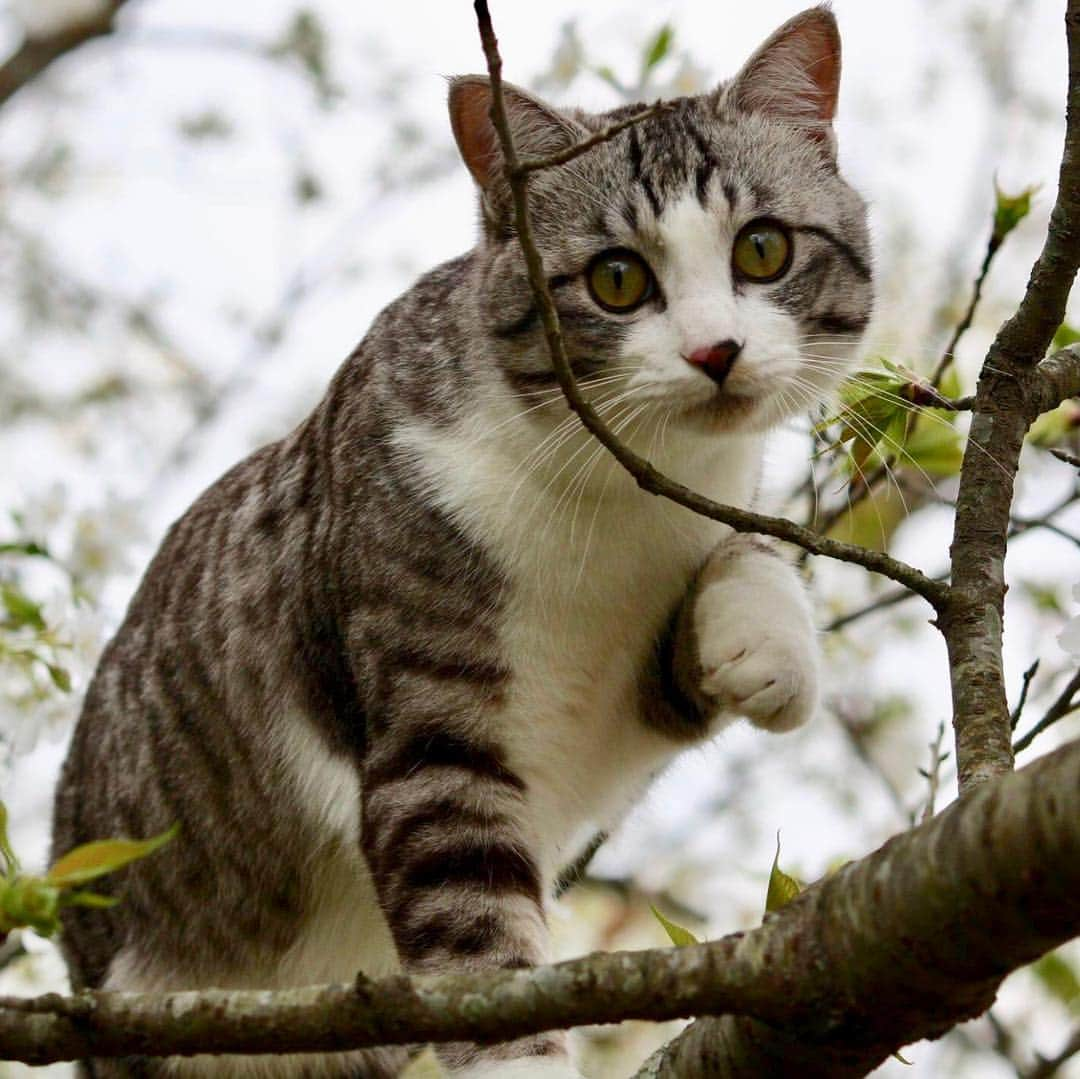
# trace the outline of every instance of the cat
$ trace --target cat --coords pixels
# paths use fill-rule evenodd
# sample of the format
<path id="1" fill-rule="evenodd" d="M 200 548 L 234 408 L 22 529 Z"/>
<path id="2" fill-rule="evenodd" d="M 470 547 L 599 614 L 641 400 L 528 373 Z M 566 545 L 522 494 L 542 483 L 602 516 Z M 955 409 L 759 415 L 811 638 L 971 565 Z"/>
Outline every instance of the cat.
<path id="1" fill-rule="evenodd" d="M 675 755 L 740 715 L 774 732 L 803 724 L 816 706 L 819 662 L 811 609 L 795 569 L 765 539 L 744 535 L 642 491 L 568 412 L 555 378 L 515 230 L 484 76 L 451 79 L 448 108 L 458 148 L 479 189 L 481 235 L 474 250 L 433 270 L 380 314 L 310 417 L 284 439 L 260 449 L 214 484 L 169 531 L 96 671 L 64 768 L 55 808 L 54 852 L 103 835 L 150 836 L 179 821 L 182 832 L 166 850 L 115 875 L 115 908 L 66 911 L 62 942 L 75 986 L 129 990 L 288 986 L 382 975 L 535 965 L 548 959 L 545 906 L 557 876 L 594 830 L 610 827 Z M 680 481 L 725 504 L 753 504 L 767 429 L 826 397 L 845 372 L 871 314 L 873 287 L 865 203 L 839 175 L 832 127 L 840 70 L 839 30 L 828 7 L 813 7 L 780 27 L 732 80 L 709 94 L 681 99 L 569 163 L 531 176 L 531 213 L 573 367 L 584 391 L 623 439 Z M 95 1076 L 383 1076 L 397 1073 L 403 1050 L 302 1056 L 93 1061 L 82 1066 Z M 558 1078 L 577 1076 L 560 1033 L 489 1047 L 443 1045 L 439 1054 L 455 1075 Z M 523 158 L 559 151 L 639 107 L 597 115 L 555 109 L 514 86 L 505 87 L 508 120 Z"/>

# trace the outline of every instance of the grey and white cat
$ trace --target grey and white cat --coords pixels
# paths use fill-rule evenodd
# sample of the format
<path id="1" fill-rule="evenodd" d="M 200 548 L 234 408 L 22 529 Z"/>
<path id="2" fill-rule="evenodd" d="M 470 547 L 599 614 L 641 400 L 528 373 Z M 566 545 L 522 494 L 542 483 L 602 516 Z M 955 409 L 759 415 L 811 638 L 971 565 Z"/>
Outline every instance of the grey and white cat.
<path id="1" fill-rule="evenodd" d="M 460 151 L 479 187 L 483 232 L 474 250 L 432 271 L 382 313 L 304 424 L 225 474 L 169 531 L 93 681 L 56 797 L 55 851 L 112 834 L 151 835 L 181 821 L 182 833 L 167 850 L 115 877 L 116 908 L 69 911 L 62 938 L 75 985 L 128 990 L 287 986 L 389 974 L 537 964 L 548 958 L 545 904 L 557 875 L 596 829 L 610 827 L 673 756 L 739 715 L 768 730 L 793 729 L 814 711 L 819 666 L 812 617 L 797 575 L 771 547 L 642 492 L 568 413 L 554 378 L 518 243 L 492 126 L 487 79 L 471 75 L 451 81 L 449 111 Z M 864 203 L 838 174 L 832 128 L 840 68 L 840 39 L 829 9 L 817 6 L 783 25 L 728 84 L 684 100 L 566 165 L 532 176 L 531 211 L 572 363 L 587 394 L 621 437 L 678 480 L 724 503 L 750 505 L 758 482 L 765 430 L 822 398 L 842 375 L 870 314 L 872 286 Z M 306 1057 L 90 1062 L 93 1075 L 384 1076 L 405 1059 L 396 1051 Z M 467 1076 L 573 1077 L 562 1036 L 550 1034 L 496 1047 L 446 1046 L 445 1062 Z M 563 148 L 626 113 L 561 112 L 510 86 L 505 98 L 518 149 L 530 158 Z"/>

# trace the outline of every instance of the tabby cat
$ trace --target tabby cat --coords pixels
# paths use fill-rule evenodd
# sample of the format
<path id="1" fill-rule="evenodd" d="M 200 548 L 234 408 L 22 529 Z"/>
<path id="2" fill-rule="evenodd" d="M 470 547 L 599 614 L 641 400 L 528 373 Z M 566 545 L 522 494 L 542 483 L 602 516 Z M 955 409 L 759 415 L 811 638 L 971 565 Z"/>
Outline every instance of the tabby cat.
<path id="1" fill-rule="evenodd" d="M 309 418 L 284 439 L 260 449 L 216 482 L 169 531 L 93 679 L 55 802 L 55 852 L 102 835 L 150 836 L 180 821 L 182 833 L 165 851 L 117 875 L 115 909 L 68 911 L 62 940 L 75 986 L 129 990 L 289 986 L 382 975 L 535 965 L 548 958 L 545 906 L 558 874 L 595 830 L 608 828 L 682 748 L 708 738 L 735 715 L 775 732 L 801 725 L 815 709 L 818 663 L 812 615 L 796 572 L 769 546 L 641 491 L 570 415 L 556 384 L 519 244 L 482 76 L 452 79 L 448 110 L 459 150 L 479 189 L 482 230 L 475 249 L 435 269 L 382 312 Z M 767 428 L 821 400 L 842 376 L 870 315 L 872 283 L 864 203 L 838 174 L 833 129 L 841 46 L 831 11 L 816 6 L 780 27 L 733 80 L 706 95 L 685 98 L 571 162 L 531 177 L 531 212 L 573 367 L 587 395 L 623 439 L 681 482 L 725 504 L 753 503 Z M 96 1076 L 380 1076 L 396 1074 L 402 1052 L 96 1062 L 83 1066 Z M 546 1034 L 495 1047 L 445 1046 L 439 1051 L 455 1075 L 558 1078 L 575 1076 L 562 1035 Z M 520 154 L 532 158 L 565 148 L 639 106 L 599 115 L 557 110 L 510 86 L 505 105 Z"/>

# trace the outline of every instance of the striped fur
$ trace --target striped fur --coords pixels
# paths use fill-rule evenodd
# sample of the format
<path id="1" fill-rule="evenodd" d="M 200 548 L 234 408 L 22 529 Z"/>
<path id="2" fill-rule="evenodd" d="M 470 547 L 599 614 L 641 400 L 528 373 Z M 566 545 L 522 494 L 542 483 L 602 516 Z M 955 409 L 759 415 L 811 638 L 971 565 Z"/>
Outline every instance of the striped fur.
<path id="1" fill-rule="evenodd" d="M 817 661 L 812 620 L 797 576 L 771 548 L 642 492 L 569 417 L 554 382 L 487 119 L 487 82 L 469 76 L 451 84 L 451 114 L 464 158 L 482 187 L 483 237 L 475 250 L 432 271 L 381 314 L 310 417 L 288 436 L 250 456 L 204 493 L 167 534 L 97 672 L 71 747 L 56 801 L 54 851 L 107 834 L 149 835 L 180 821 L 182 834 L 166 851 L 107 879 L 115 909 L 67 911 L 63 943 L 76 986 L 140 989 L 284 986 L 378 974 L 527 966 L 548 958 L 545 905 L 559 873 L 597 829 L 607 830 L 681 747 L 704 738 L 737 714 L 776 731 L 804 722 L 816 704 Z M 836 91 L 812 73 L 824 54 L 838 72 L 834 22 L 817 8 L 781 29 L 731 84 L 673 107 L 567 165 L 532 177 L 533 216 L 570 356 L 586 392 L 624 440 L 682 482 L 725 503 L 750 505 L 759 479 L 763 431 L 827 393 L 840 377 L 870 313 L 872 277 L 863 203 L 838 175 L 827 125 Z M 95 1076 L 392 1076 L 406 1057 L 389 1053 L 90 1063 Z M 491 1047 L 443 1046 L 444 1060 L 463 1074 L 563 1078 L 575 1075 L 560 1034 Z M 596 253 L 614 247 L 637 251 L 656 276 L 655 296 L 631 314 L 612 313 L 591 300 L 584 273 Z M 733 274 L 730 250 L 740 227 L 761 216 L 786 222 L 795 250 L 789 273 L 766 285 Z M 562 114 L 510 87 L 510 115 L 524 155 L 555 149 L 620 115 Z M 684 359 L 703 346 L 736 338 L 744 347 L 720 388 Z"/>

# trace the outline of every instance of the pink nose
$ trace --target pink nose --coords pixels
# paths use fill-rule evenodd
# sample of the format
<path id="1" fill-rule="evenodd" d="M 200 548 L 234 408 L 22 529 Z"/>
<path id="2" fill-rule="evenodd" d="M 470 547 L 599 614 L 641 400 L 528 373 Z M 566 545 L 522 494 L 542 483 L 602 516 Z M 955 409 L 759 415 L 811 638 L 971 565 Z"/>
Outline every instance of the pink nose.
<path id="1" fill-rule="evenodd" d="M 684 359 L 698 368 L 718 385 L 722 383 L 729 373 L 741 351 L 742 344 L 732 339 L 728 339 L 709 346 L 697 349 Z"/>

